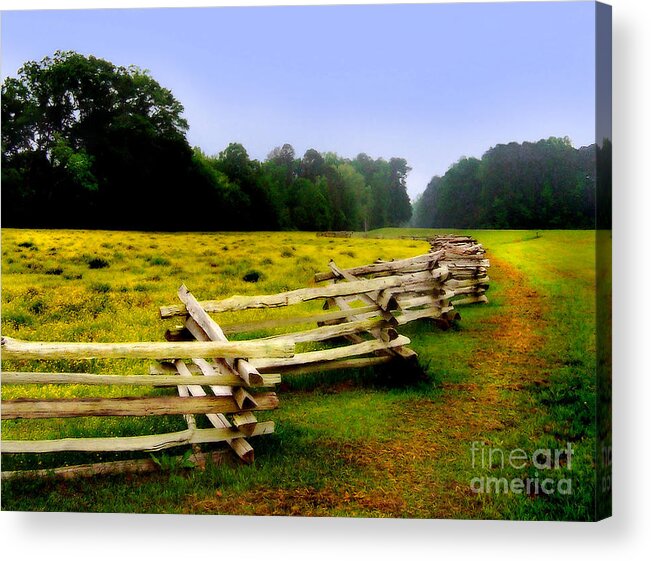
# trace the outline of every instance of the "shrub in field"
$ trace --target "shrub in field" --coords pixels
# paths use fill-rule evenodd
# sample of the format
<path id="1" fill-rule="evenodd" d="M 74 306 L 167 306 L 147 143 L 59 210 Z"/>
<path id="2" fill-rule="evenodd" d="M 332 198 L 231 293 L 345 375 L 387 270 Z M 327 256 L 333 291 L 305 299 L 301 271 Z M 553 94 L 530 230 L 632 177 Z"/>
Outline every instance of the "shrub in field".
<path id="1" fill-rule="evenodd" d="M 30 312 L 36 315 L 41 315 L 46 308 L 46 305 L 44 301 L 40 299 L 38 299 L 30 304 L 29 308 Z"/>
<path id="2" fill-rule="evenodd" d="M 296 260 L 298 264 L 311 263 L 316 263 L 315 259 L 311 256 L 307 255 L 303 255 L 299 257 Z"/>
<path id="3" fill-rule="evenodd" d="M 62 274 L 64 270 L 60 267 L 54 267 L 45 270 L 45 274 L 48 275 L 52 275 L 57 276 Z"/>
<path id="4" fill-rule="evenodd" d="M 111 264 L 106 260 L 99 257 L 95 257 L 88 259 L 87 264 L 90 269 L 97 269 L 108 268 Z"/>
<path id="5" fill-rule="evenodd" d="M 257 271 L 254 270 L 247 272 L 242 278 L 245 282 L 249 282 L 254 283 L 258 282 L 262 277 L 262 274 Z"/>

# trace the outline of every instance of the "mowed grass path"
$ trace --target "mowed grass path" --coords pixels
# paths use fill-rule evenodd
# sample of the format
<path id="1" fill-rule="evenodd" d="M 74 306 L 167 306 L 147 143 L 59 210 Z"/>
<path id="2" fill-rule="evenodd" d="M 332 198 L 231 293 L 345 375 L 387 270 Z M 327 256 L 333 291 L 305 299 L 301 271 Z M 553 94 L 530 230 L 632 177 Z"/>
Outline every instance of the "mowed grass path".
<path id="1" fill-rule="evenodd" d="M 491 285 L 489 305 L 463 308 L 458 328 L 443 332 L 422 321 L 405 329 L 431 380 L 414 386 L 393 388 L 386 382 L 400 379 L 399 364 L 390 371 L 356 371 L 286 380 L 280 391 L 281 409 L 264 415 L 278 423 L 274 436 L 252 439 L 257 458 L 254 466 L 221 465 L 198 471 L 137 477 L 119 477 L 71 482 L 38 481 L 3 484 L 3 509 L 151 512 L 472 518 L 586 519 L 592 516 L 594 428 L 590 425 L 593 417 L 594 233 L 588 232 L 484 232 L 473 232 L 489 251 Z M 156 312 L 158 305 L 172 303 L 177 286 L 183 281 L 202 299 L 241 293 L 273 292 L 309 284 L 314 271 L 324 270 L 330 257 L 345 266 L 424 253 L 427 243 L 401 239 L 327 239 L 304 233 L 244 234 L 164 234 L 11 231 L 3 231 L 3 333 L 28 339 L 133 340 L 160 339 L 164 327 Z M 504 449 L 562 448 L 570 441 L 576 449 L 572 469 L 553 470 L 551 478 L 572 477 L 572 495 L 476 494 L 469 487 L 474 476 L 538 477 L 531 464 L 523 470 L 472 465 L 471 442 Z M 149 429 L 138 420 L 118 421 L 108 432 L 139 433 Z M 3 437 L 46 437 L 30 433 L 26 425 L 3 423 Z M 250 269 L 262 272 L 263 278 L 254 285 L 240 280 Z M 431 232 L 398 230 L 373 233 L 380 236 L 421 235 Z M 65 318 L 66 293 L 83 310 Z M 3 460 L 3 469 L 28 466 L 28 458 Z M 77 431 L 106 432 L 106 423 L 78 426 Z M 92 270 L 88 264 L 94 257 L 106 260 L 110 266 Z M 39 429 L 51 439 L 60 426 L 45 426 Z M 135 371 L 143 365 L 121 365 L 123 371 Z M 46 274 L 47 268 L 63 268 L 61 274 Z M 39 459 L 44 463 L 61 462 L 61 457 Z M 52 246 L 59 258 L 46 257 Z M 35 297 L 44 302 L 33 310 Z M 90 308 L 104 301 L 105 309 Z"/>

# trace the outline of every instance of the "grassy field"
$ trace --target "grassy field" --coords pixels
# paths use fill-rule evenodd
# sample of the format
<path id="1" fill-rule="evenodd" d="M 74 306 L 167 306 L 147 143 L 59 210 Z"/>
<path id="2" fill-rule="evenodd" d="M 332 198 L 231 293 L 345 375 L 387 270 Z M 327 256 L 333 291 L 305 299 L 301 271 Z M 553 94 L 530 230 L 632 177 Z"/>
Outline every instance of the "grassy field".
<path id="1" fill-rule="evenodd" d="M 444 333 L 425 321 L 405 327 L 429 379 L 410 384 L 402 383 L 399 367 L 286 377 L 280 389 L 281 409 L 259 416 L 277 421 L 276 434 L 251 440 L 257 456 L 253 467 L 228 463 L 199 470 L 175 471 L 140 477 L 115 477 L 62 483 L 51 479 L 2 483 L 3 510 L 34 510 L 468 518 L 593 519 L 594 459 L 595 356 L 594 233 L 571 231 L 471 231 L 486 248 L 491 259 L 489 305 L 462 308 L 460 323 Z M 158 318 L 158 306 L 174 303 L 177 288 L 184 282 L 200 300 L 238 294 L 270 293 L 310 285 L 315 271 L 324 271 L 330 258 L 343 267 L 425 253 L 428 243 L 396 237 L 434 233 L 426 230 L 383 230 L 348 239 L 319 238 L 312 233 L 221 233 L 189 234 L 16 230 L 2 230 L 2 334 L 24 339 L 93 341 L 160 340 L 168 324 Z M 183 428 L 182 418 L 163 418 L 56 420 L 2 422 L 3 439 L 146 434 Z M 530 482 L 571 480 L 571 494 L 473 492 L 474 480 L 493 476 Z M 3 457 L 3 471 L 93 461 L 97 456 L 77 454 L 50 454 L 35 458 L 17 455 Z M 143 372 L 143 361 L 97 361 L 51 363 L 53 370 L 134 373 Z M 6 386 L 2 398 L 106 394 L 106 388 Z M 473 461 L 472 448 L 525 452 L 530 456 L 522 467 L 502 466 L 497 454 L 490 463 Z M 571 462 L 563 455 L 555 469 L 540 468 L 533 452 L 563 449 L 572 444 Z M 146 390 L 112 388 L 111 395 L 133 395 Z M 36 368 L 34 364 L 16 365 L 6 361 L 2 368 Z M 251 271 L 260 275 L 257 283 L 242 280 Z M 226 324 L 232 319 L 225 314 L 217 320 Z"/>

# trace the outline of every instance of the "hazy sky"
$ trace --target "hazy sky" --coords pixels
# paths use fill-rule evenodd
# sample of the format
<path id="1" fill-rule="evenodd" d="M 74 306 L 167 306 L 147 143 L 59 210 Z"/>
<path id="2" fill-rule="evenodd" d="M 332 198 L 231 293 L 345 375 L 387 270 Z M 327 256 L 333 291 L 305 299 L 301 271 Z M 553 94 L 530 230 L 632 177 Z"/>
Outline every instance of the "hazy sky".
<path id="1" fill-rule="evenodd" d="M 253 158 L 264 159 L 272 148 L 290 142 L 300 157 L 309 147 L 353 158 L 362 151 L 375 158 L 404 157 L 413 169 L 408 178 L 408 190 L 413 199 L 436 173 L 440 175 L 463 155 L 479 157 L 494 144 L 568 135 L 576 147 L 594 142 L 594 2 L 525 3 L 146 9 L 2 12 L 2 77 L 13 75 L 26 60 L 39 60 L 57 50 L 72 50 L 105 58 L 119 65 L 133 64 L 145 68 L 183 104 L 190 127 L 188 141 L 213 155 L 234 141 L 242 143 Z"/>

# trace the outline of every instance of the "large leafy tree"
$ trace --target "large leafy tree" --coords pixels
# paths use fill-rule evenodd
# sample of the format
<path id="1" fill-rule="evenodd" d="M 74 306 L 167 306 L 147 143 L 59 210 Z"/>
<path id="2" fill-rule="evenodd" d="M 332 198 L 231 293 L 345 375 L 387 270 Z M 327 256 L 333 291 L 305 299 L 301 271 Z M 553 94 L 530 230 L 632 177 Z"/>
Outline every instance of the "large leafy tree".
<path id="1" fill-rule="evenodd" d="M 188 126 L 182 116 L 183 108 L 168 89 L 163 87 L 146 72 L 136 67 L 119 67 L 105 60 L 68 51 L 60 51 L 49 57 L 24 64 L 15 78 L 7 78 L 2 85 L 2 137 L 4 224 L 143 227 L 158 226 L 163 222 L 162 214 L 192 171 L 193 163 L 192 152 L 184 136 Z"/>
<path id="2" fill-rule="evenodd" d="M 242 201 L 237 210 L 239 222 L 235 229 L 244 230 L 268 230 L 277 228 L 278 218 L 272 214 L 273 205 L 270 199 L 272 192 L 267 189 L 267 183 L 262 179 L 263 169 L 259 161 L 251 159 L 243 145 L 236 143 L 230 143 L 226 149 L 222 151 L 214 162 L 215 167 L 227 176 L 230 182 L 237 186 L 241 193 Z"/>

